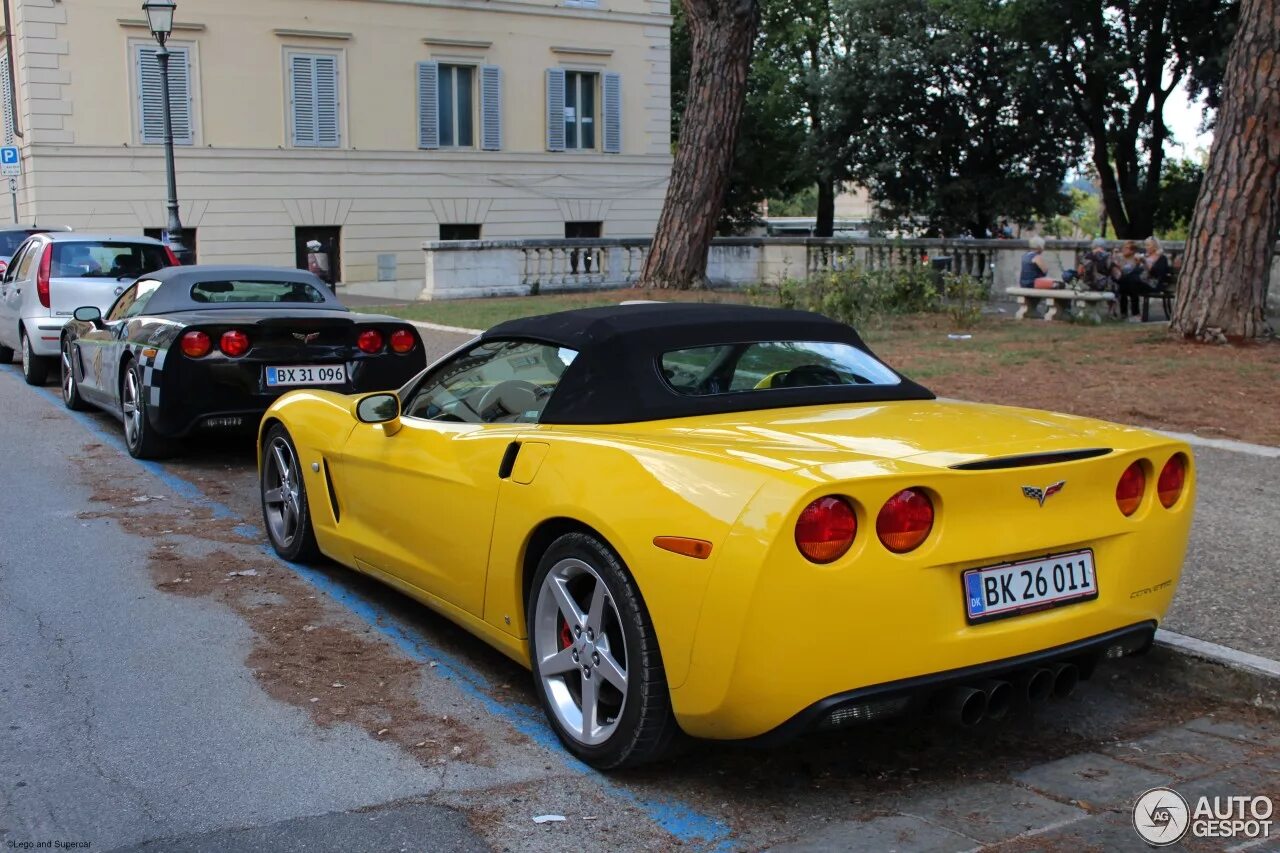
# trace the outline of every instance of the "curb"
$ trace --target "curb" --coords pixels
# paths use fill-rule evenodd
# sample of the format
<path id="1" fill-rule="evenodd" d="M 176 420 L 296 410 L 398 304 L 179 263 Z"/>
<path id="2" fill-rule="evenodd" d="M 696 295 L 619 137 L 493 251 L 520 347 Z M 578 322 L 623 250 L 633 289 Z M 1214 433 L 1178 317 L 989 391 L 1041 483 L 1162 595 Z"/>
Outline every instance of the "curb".
<path id="1" fill-rule="evenodd" d="M 1162 629 L 1156 631 L 1155 644 L 1150 653 L 1152 657 L 1164 665 L 1172 678 L 1190 688 L 1208 692 L 1226 699 L 1244 702 L 1253 706 L 1280 712 L 1280 662 L 1256 655 Z"/>
<path id="2" fill-rule="evenodd" d="M 482 335 L 484 330 L 438 324 L 422 321 L 414 321 L 410 320 L 409 322 L 416 327 L 423 330 L 467 335 L 472 337 Z"/>

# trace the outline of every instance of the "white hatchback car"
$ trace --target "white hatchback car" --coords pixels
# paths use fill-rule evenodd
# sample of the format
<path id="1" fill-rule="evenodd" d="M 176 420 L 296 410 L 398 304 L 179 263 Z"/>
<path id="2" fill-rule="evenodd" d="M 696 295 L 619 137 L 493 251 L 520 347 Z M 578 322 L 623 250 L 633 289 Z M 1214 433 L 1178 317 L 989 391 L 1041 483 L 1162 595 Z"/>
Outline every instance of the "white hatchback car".
<path id="1" fill-rule="evenodd" d="M 11 363 L 15 351 L 20 351 L 24 377 L 28 384 L 42 385 L 61 352 L 61 329 L 78 307 L 97 306 L 104 314 L 122 291 L 138 277 L 164 267 L 177 265 L 177 260 L 167 246 L 152 238 L 71 232 L 36 234 L 27 239 L 14 255 L 0 282 L 0 364 Z"/>

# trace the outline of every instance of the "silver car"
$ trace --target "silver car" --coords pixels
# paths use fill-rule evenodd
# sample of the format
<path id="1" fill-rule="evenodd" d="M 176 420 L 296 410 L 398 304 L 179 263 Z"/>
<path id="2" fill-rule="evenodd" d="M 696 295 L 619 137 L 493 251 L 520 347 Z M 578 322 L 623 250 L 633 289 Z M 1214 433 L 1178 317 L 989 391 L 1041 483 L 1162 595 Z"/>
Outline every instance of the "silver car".
<path id="1" fill-rule="evenodd" d="M 178 263 L 167 246 L 152 238 L 71 232 L 35 234 L 27 239 L 18 249 L 0 281 L 0 363 L 11 363 L 15 350 L 20 352 L 26 383 L 41 386 L 61 353 L 61 329 L 79 306 L 97 306 L 104 314 L 120 293 L 139 276 Z"/>

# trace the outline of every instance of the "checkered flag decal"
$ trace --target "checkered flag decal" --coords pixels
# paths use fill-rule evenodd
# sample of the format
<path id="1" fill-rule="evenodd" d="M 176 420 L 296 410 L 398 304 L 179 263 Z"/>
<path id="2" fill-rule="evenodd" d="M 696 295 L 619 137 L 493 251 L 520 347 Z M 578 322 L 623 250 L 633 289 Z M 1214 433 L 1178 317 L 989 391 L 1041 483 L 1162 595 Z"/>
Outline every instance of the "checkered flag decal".
<path id="1" fill-rule="evenodd" d="M 154 356 L 146 356 L 146 349 L 140 347 L 135 354 L 142 369 L 142 377 L 143 387 L 146 391 L 148 405 L 152 407 L 159 407 L 161 391 L 160 387 L 163 371 L 163 366 L 167 350 L 159 348 Z"/>

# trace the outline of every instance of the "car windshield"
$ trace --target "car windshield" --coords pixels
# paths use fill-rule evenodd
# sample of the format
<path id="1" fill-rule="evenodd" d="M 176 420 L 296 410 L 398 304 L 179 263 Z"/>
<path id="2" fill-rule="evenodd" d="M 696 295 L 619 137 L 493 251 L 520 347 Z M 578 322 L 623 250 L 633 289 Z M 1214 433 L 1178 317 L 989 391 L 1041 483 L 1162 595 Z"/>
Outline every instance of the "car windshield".
<path id="1" fill-rule="evenodd" d="M 8 230 L 4 231 L 0 231 L 0 257 L 11 257 L 22 243 L 31 235 L 40 232 L 35 230 Z"/>
<path id="2" fill-rule="evenodd" d="M 666 352 L 661 358 L 661 371 L 667 382 L 679 394 L 701 396 L 734 392 L 824 386 L 877 385 L 885 386 L 898 385 L 901 380 L 893 371 L 866 352 L 848 344 L 831 342 L 793 341 L 766 341 L 699 347 Z"/>
<path id="3" fill-rule="evenodd" d="M 200 303 L 306 303 L 317 304 L 326 302 L 325 297 L 316 287 L 303 282 L 242 280 L 200 282 L 192 286 L 191 299 Z"/>
<path id="4" fill-rule="evenodd" d="M 54 241 L 51 262 L 51 276 L 55 278 L 104 278 L 133 279 L 170 265 L 169 257 L 163 246 L 145 243 L 90 241 Z"/>

